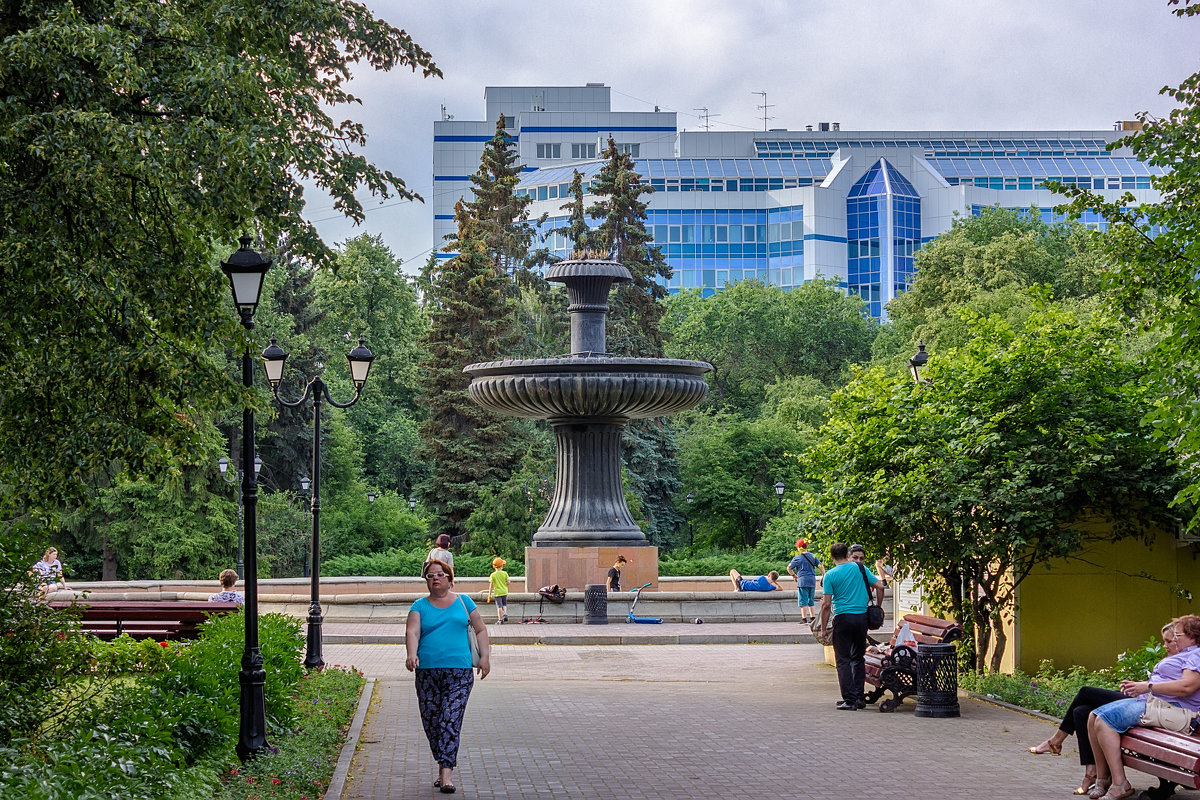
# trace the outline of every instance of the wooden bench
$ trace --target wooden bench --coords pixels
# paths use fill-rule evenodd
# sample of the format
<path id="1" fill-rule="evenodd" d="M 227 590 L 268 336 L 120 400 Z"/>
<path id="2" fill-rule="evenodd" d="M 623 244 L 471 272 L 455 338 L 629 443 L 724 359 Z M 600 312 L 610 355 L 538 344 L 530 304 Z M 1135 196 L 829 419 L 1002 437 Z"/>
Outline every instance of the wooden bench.
<path id="1" fill-rule="evenodd" d="M 1146 794 L 1153 800 L 1165 800 L 1173 795 L 1177 786 L 1193 789 L 1200 788 L 1200 738 L 1157 728 L 1147 728 L 1135 726 L 1122 735 L 1120 742 L 1123 763 L 1126 769 L 1132 769 L 1158 777 L 1160 781 L 1160 786 L 1147 790 Z"/>
<path id="2" fill-rule="evenodd" d="M 80 615 L 79 622 L 81 631 L 105 640 L 111 640 L 126 633 L 136 639 L 175 640 L 187 640 L 199 638 L 199 624 L 213 614 L 236 610 L 240 604 L 223 602 L 185 601 L 98 601 L 82 600 L 75 603 L 58 601 L 51 603 L 52 607 L 63 609 L 75 608 Z"/>
<path id="3" fill-rule="evenodd" d="M 918 644 L 932 644 L 953 643 L 963 638 L 963 630 L 956 622 L 917 614 L 906 614 L 893 633 L 888 645 L 892 649 L 889 655 L 868 651 L 865 656 L 865 684 L 875 687 L 864 696 L 865 703 L 874 704 L 889 690 L 893 696 L 879 704 L 880 712 L 891 712 L 902 703 L 905 697 L 915 694 L 917 687 L 917 648 L 906 645 L 896 645 L 896 637 L 903 623 L 907 623 Z M 880 644 L 874 640 L 870 639 L 871 644 Z"/>

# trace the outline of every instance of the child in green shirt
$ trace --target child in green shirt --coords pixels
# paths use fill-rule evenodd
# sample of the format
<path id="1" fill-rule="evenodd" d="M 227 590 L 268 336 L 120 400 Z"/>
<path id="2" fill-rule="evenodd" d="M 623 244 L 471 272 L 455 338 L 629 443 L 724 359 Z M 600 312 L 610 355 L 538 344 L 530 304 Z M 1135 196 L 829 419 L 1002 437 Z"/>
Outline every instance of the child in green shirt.
<path id="1" fill-rule="evenodd" d="M 492 563 L 494 569 L 489 578 L 488 602 L 495 601 L 497 617 L 497 624 L 502 624 L 508 622 L 507 602 L 509 574 L 501 568 L 507 563 L 502 557 L 496 557 Z"/>

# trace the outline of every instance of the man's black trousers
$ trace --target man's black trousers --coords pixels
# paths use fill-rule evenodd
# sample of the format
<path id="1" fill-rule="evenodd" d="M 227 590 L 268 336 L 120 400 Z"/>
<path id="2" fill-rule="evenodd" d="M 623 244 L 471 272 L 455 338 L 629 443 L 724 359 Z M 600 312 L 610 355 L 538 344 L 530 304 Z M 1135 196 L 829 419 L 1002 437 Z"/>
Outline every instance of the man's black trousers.
<path id="1" fill-rule="evenodd" d="M 867 645 L 868 627 L 868 618 L 866 612 L 854 614 L 840 614 L 833 617 L 831 639 L 836 658 L 836 666 L 842 699 L 848 703 L 863 703 L 865 674 L 864 656 Z"/>

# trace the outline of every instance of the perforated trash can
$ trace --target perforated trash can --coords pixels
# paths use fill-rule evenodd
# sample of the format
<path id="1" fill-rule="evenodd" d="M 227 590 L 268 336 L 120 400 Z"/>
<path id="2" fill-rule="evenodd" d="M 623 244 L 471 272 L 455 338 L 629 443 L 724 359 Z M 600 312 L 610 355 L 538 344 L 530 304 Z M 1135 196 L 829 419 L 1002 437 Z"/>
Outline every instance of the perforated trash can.
<path id="1" fill-rule="evenodd" d="M 918 717 L 947 718 L 960 716 L 960 712 L 957 694 L 957 653 L 955 644 L 920 644 L 917 648 L 917 702 L 914 715 Z"/>
<path id="2" fill-rule="evenodd" d="M 589 584 L 585 586 L 584 593 L 585 624 L 594 625 L 608 624 L 607 603 L 607 588 L 605 584 Z"/>

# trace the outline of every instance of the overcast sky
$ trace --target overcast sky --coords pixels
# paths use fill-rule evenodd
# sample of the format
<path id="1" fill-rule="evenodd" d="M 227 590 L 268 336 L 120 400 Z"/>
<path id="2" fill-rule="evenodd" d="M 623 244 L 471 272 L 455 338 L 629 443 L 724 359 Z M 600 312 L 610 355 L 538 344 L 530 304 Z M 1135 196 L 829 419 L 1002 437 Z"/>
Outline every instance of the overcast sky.
<path id="1" fill-rule="evenodd" d="M 484 86 L 525 85 L 571 86 L 598 81 L 611 87 L 613 111 L 676 110 L 680 129 L 702 128 L 698 108 L 708 107 L 713 130 L 762 130 L 761 91 L 766 92 L 770 128 L 800 129 L 821 121 L 839 121 L 843 130 L 1103 130 L 1141 110 L 1163 115 L 1172 105 L 1157 92 L 1200 70 L 1200 18 L 1178 19 L 1164 0 L 607 0 L 588 3 L 473 0 L 363 0 L 379 17 L 404 30 L 433 55 L 445 78 L 424 79 L 405 70 L 378 74 L 362 68 L 348 88 L 363 100 L 362 107 L 338 113 L 364 122 L 369 136 L 367 158 L 398 175 L 417 193 L 432 199 L 432 127 L 443 106 L 458 120 L 482 120 Z M 432 205 L 365 198 L 366 222 L 357 228 L 334 213 L 326 197 L 309 191 L 307 212 L 329 244 L 363 233 L 380 234 L 408 272 L 416 272 L 432 248 Z"/>

